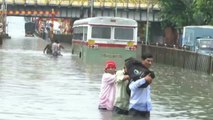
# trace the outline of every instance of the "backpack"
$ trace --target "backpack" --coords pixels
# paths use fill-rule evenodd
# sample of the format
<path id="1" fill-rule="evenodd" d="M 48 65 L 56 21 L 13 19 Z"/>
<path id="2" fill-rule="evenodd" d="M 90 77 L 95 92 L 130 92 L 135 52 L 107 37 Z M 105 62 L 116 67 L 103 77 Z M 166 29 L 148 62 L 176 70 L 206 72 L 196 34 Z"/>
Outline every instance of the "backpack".
<path id="1" fill-rule="evenodd" d="M 130 81 L 127 86 L 126 90 L 129 95 L 130 95 L 131 90 L 129 88 L 129 83 L 130 85 L 131 81 L 135 81 L 144 77 L 149 74 L 150 74 L 153 79 L 155 78 L 155 75 L 153 71 L 151 71 L 147 68 L 139 61 L 135 59 L 132 59 L 128 60 L 125 64 L 125 65 L 127 69 L 127 74 L 129 75 L 130 79 Z M 150 84 L 146 82 L 146 83 L 138 87 L 140 88 L 144 88 L 148 86 Z"/>
<path id="2" fill-rule="evenodd" d="M 147 68 L 139 61 L 135 59 L 130 59 L 132 60 L 128 60 L 125 65 L 126 65 L 127 70 L 127 74 L 128 74 L 131 80 L 135 81 L 146 76 L 147 74 L 151 73 L 151 77 L 154 79 L 155 77 L 154 72 L 151 71 Z"/>

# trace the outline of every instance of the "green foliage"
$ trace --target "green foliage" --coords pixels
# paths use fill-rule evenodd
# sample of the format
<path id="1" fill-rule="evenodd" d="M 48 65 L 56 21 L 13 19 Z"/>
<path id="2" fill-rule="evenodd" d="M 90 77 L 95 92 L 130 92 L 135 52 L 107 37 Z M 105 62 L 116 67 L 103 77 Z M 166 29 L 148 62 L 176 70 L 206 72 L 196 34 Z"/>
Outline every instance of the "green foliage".
<path id="1" fill-rule="evenodd" d="M 212 21 L 213 13 L 213 0 L 159 0 L 159 4 L 161 9 L 160 15 L 162 19 L 162 26 L 165 27 L 169 26 L 172 27 L 182 27 L 188 25 L 208 25 L 213 24 L 213 19 Z"/>
<path id="2" fill-rule="evenodd" d="M 196 10 L 194 14 L 195 16 L 193 17 L 197 18 L 198 21 L 197 20 L 198 24 L 210 24 L 212 25 L 213 21 L 212 20 L 213 14 L 212 10 L 213 12 L 213 1 L 211 0 L 196 0 L 195 5 L 195 7 L 194 7 Z M 201 20 L 199 19 L 203 19 Z M 200 21 L 200 23 L 199 22 Z"/>

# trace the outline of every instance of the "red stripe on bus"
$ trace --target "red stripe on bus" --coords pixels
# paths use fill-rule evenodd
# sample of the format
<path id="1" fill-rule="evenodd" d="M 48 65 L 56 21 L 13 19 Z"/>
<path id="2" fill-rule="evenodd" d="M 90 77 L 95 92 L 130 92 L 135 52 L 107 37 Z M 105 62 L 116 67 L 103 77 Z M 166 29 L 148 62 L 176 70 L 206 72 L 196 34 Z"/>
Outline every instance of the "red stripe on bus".
<path id="1" fill-rule="evenodd" d="M 106 43 L 96 43 L 94 44 L 99 46 L 97 47 L 106 47 L 119 48 L 124 48 L 128 45 L 126 44 L 114 44 L 110 43 L 112 44 Z M 75 43 L 80 44 L 87 46 L 89 45 L 87 44 L 89 43 L 78 40 L 74 40 L 71 42 Z M 135 44 L 134 47 L 137 47 Z"/>

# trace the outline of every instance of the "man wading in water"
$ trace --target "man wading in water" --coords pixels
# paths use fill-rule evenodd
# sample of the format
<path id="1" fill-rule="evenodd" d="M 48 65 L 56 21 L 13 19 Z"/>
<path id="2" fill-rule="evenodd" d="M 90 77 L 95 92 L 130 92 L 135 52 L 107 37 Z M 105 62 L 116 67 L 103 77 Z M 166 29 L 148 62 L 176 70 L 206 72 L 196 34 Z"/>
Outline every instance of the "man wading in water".
<path id="1" fill-rule="evenodd" d="M 62 51 L 60 50 L 65 48 L 57 41 L 59 40 L 55 40 L 52 44 L 52 55 L 55 56 L 62 56 L 61 52 Z"/>
<path id="2" fill-rule="evenodd" d="M 59 40 L 55 40 L 55 41 L 48 44 L 46 46 L 43 51 L 44 54 L 47 54 L 55 56 L 62 56 L 61 52 L 61 49 L 65 49 L 64 48 L 58 41 Z"/>

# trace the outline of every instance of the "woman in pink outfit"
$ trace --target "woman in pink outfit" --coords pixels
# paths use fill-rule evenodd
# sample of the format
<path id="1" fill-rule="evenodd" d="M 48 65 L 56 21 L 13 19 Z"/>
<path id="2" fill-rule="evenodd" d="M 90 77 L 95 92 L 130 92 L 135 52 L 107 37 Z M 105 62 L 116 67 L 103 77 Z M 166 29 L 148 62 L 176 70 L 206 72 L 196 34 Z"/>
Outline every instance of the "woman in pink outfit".
<path id="1" fill-rule="evenodd" d="M 115 74 L 116 72 L 116 64 L 115 62 L 110 60 L 111 61 L 107 61 L 105 67 L 105 72 L 102 77 L 102 81 L 101 88 L 99 104 L 99 109 L 108 110 L 113 110 L 114 101 L 115 97 L 115 86 L 116 78 Z"/>

